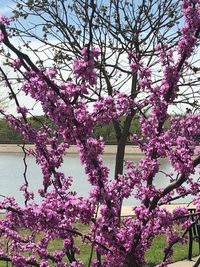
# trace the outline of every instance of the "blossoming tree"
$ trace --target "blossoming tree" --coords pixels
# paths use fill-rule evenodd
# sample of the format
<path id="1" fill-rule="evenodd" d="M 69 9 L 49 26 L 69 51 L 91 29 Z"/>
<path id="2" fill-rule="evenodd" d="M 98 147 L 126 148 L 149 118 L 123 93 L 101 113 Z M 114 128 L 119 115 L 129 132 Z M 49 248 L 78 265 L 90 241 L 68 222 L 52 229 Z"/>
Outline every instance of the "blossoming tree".
<path id="1" fill-rule="evenodd" d="M 143 266 L 145 261 L 145 253 L 156 236 L 163 233 L 167 235 L 167 245 L 164 251 L 165 255 L 162 262 L 156 267 L 167 266 L 170 261 L 173 244 L 177 242 L 183 242 L 185 238 L 173 227 L 176 223 L 187 232 L 191 225 L 187 209 L 177 208 L 171 213 L 161 207 L 175 198 L 189 194 L 195 196 L 194 203 L 199 211 L 199 182 L 194 180 L 192 176 L 198 169 L 200 158 L 196 140 L 200 127 L 200 116 L 196 114 L 189 114 L 185 117 L 172 117 L 169 129 L 164 128 L 164 124 L 169 117 L 169 106 L 175 102 L 177 97 L 177 87 L 182 72 L 187 71 L 189 58 L 193 54 L 200 31 L 200 0 L 182 0 L 182 7 L 185 23 L 181 29 L 181 36 L 177 46 L 173 48 L 161 43 L 156 46 L 156 50 L 159 54 L 163 72 L 161 81 L 153 83 L 151 71 L 134 51 L 129 51 L 130 70 L 133 76 L 137 73 L 140 89 L 146 95 L 145 99 L 134 98 L 115 87 L 110 96 L 101 96 L 89 109 L 86 99 L 97 84 L 98 72 L 96 68 L 101 51 L 89 45 L 81 49 L 81 56 L 73 61 L 73 73 L 70 81 L 60 81 L 57 77 L 57 71 L 55 67 L 47 68 L 38 67 L 29 57 L 13 45 L 6 28 L 12 21 L 2 16 L 0 20 L 1 42 L 3 47 L 7 47 L 15 56 L 14 60 L 10 61 L 10 67 L 23 77 L 22 89 L 25 93 L 41 103 L 44 112 L 55 125 L 54 130 L 44 123 L 39 131 L 35 130 L 27 119 L 28 110 L 25 106 L 21 105 L 16 95 L 12 83 L 1 66 L 1 74 L 7 87 L 14 98 L 19 116 L 16 117 L 0 110 L 13 128 L 20 132 L 24 138 L 35 144 L 35 151 L 24 149 L 25 153 L 32 154 L 41 168 L 43 176 L 43 188 L 38 189 L 42 199 L 40 204 L 35 203 L 33 193 L 29 191 L 28 182 L 25 176 L 25 182 L 21 188 L 24 193 L 25 201 L 25 207 L 18 205 L 13 197 L 6 197 L 0 204 L 0 208 L 5 211 L 5 215 L 0 221 L 0 235 L 9 241 L 7 250 L 2 241 L 0 249 L 0 260 L 9 261 L 15 266 L 37 266 L 80 267 L 84 265 L 79 256 L 80 249 L 75 243 L 76 237 L 81 237 L 82 244 L 91 244 L 91 253 L 88 266 L 136 267 Z M 137 164 L 131 161 L 125 161 L 127 172 L 116 172 L 113 180 L 108 180 L 109 170 L 102 158 L 104 147 L 104 142 L 102 138 L 94 139 L 93 134 L 95 126 L 99 123 L 103 124 L 118 121 L 123 115 L 130 119 L 135 112 L 140 112 L 140 120 L 141 136 L 130 136 L 131 141 L 137 142 L 144 155 L 143 159 Z M 78 148 L 81 162 L 85 169 L 85 174 L 91 186 L 91 190 L 87 198 L 81 197 L 70 190 L 73 178 L 61 172 L 59 168 L 63 162 L 63 156 L 70 146 L 75 144 Z M 169 174 L 163 172 L 163 179 L 169 184 L 164 188 L 156 188 L 155 177 L 162 171 L 158 161 L 162 158 L 167 158 L 173 168 L 173 172 Z M 134 217 L 120 218 L 120 212 L 123 199 L 131 197 L 137 199 L 140 203 L 137 207 L 133 207 Z M 56 239 L 62 240 L 61 246 L 52 253 L 48 248 L 50 243 Z M 88 233 L 81 233 L 77 227 L 77 222 L 88 226 Z M 143 111 L 147 106 L 150 110 L 147 117 Z M 22 233 L 20 229 L 28 229 Z M 122 133 L 119 127 L 118 132 Z"/>

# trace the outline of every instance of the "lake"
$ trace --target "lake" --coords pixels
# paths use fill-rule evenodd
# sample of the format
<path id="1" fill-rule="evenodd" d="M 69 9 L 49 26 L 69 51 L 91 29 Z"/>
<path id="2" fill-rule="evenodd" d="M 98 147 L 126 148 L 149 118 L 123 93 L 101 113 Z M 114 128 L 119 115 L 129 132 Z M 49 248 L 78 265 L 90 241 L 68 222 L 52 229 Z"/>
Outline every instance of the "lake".
<path id="1" fill-rule="evenodd" d="M 0 195 L 10 196 L 14 196 L 18 202 L 22 205 L 24 202 L 22 192 L 18 192 L 20 187 L 24 182 L 23 177 L 24 168 L 23 159 L 23 153 L 0 153 Z M 64 157 L 64 162 L 61 169 L 65 174 L 74 177 L 72 188 L 71 186 L 71 191 L 75 191 L 82 196 L 86 196 L 91 188 L 87 180 L 87 178 L 84 172 L 84 169 L 80 162 L 79 158 L 77 154 L 71 154 Z M 30 155 L 27 159 L 28 168 L 27 173 L 27 178 L 29 183 L 29 187 L 35 194 L 35 199 L 37 202 L 41 200 L 37 192 L 38 188 L 42 188 L 42 176 L 41 171 L 39 167 L 35 162 L 35 158 Z M 105 155 L 104 158 L 105 164 L 109 167 L 110 171 L 110 178 L 112 179 L 114 175 L 114 155 Z M 166 185 L 168 180 L 162 173 L 158 173 L 155 179 L 156 184 L 158 188 L 160 188 Z M 160 163 L 162 171 L 169 172 L 171 171 L 170 165 L 166 160 L 162 160 Z M 133 197 L 124 201 L 123 205 L 130 205 L 137 204 L 137 201 Z M 183 199 L 175 203 L 180 203 L 187 202 L 191 201 L 191 196 Z M 140 158 L 138 155 L 132 158 L 135 162 L 138 162 Z"/>

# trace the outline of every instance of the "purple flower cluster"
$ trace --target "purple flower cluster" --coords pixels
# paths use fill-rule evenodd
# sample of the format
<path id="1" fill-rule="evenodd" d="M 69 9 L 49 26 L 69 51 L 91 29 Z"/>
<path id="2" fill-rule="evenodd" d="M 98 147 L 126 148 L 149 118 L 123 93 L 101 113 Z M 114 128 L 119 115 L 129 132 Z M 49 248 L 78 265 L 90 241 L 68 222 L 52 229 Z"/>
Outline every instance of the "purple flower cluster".
<path id="1" fill-rule="evenodd" d="M 91 52 L 89 49 L 85 47 L 82 51 L 82 58 L 80 59 L 75 60 L 73 66 L 73 71 L 74 77 L 80 80 L 84 83 L 88 83 L 89 85 L 94 86 L 96 83 L 97 79 L 97 75 L 94 69 L 95 62 L 94 59 L 97 59 L 100 54 L 100 52 L 98 49 L 94 48 L 92 48 Z"/>

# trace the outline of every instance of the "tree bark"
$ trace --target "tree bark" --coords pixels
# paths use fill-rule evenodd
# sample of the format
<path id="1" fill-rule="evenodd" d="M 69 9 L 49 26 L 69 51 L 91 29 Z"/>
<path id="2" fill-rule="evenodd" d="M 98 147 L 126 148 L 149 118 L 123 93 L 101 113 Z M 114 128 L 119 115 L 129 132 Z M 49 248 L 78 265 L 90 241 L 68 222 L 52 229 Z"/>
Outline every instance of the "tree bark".
<path id="1" fill-rule="evenodd" d="M 122 131 L 120 136 L 117 140 L 117 150 L 115 164 L 115 179 L 118 180 L 118 176 L 119 174 L 123 174 L 124 164 L 125 149 L 128 136 L 129 136 L 131 123 L 134 116 L 136 112 L 134 110 L 130 115 L 126 117 L 124 124 L 124 126 L 123 131 Z M 119 217 L 119 225 L 120 223 L 121 212 L 122 204 L 122 199 L 119 200 L 121 201 L 118 215 Z"/>
<path id="2" fill-rule="evenodd" d="M 143 263 L 137 261 L 135 256 L 133 254 L 129 254 L 129 257 L 128 255 L 127 260 L 124 266 L 122 267 L 142 267 L 143 265 Z"/>

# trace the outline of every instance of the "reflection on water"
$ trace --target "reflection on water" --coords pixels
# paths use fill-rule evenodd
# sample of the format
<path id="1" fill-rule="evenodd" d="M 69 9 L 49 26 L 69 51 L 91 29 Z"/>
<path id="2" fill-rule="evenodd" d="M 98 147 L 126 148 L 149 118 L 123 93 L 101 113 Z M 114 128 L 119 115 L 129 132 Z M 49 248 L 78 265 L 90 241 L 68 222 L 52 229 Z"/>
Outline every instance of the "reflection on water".
<path id="1" fill-rule="evenodd" d="M 0 195 L 11 195 L 15 197 L 20 204 L 24 203 L 22 192 L 18 192 L 20 187 L 24 181 L 23 178 L 24 167 L 23 160 L 23 154 L 19 153 L 0 153 Z M 84 172 L 84 167 L 80 163 L 79 157 L 75 153 L 64 157 L 64 162 L 61 169 L 65 174 L 73 177 L 73 184 L 71 188 L 72 191 L 76 191 L 79 195 L 83 196 L 87 196 L 91 188 L 87 180 L 87 178 Z M 42 188 L 42 178 L 41 171 L 38 165 L 36 165 L 34 157 L 27 157 L 28 170 L 27 171 L 27 178 L 29 182 L 30 189 L 35 193 L 35 197 L 36 201 L 39 201 L 39 197 L 37 193 L 38 188 Z M 110 178 L 112 179 L 114 175 L 114 155 L 105 155 L 104 158 L 105 164 L 109 167 L 110 171 Z M 160 172 L 156 175 L 155 180 L 157 188 L 161 188 L 167 185 L 169 181 L 164 175 L 164 174 Z M 165 172 L 171 172 L 171 168 L 169 164 L 166 160 L 161 160 L 160 165 L 160 169 Z M 133 197 L 124 201 L 124 205 L 128 205 L 137 204 L 137 201 Z M 136 163 L 139 161 L 140 157 L 135 156 L 131 159 Z M 188 197 L 178 201 L 181 202 L 187 202 L 192 200 Z"/>

